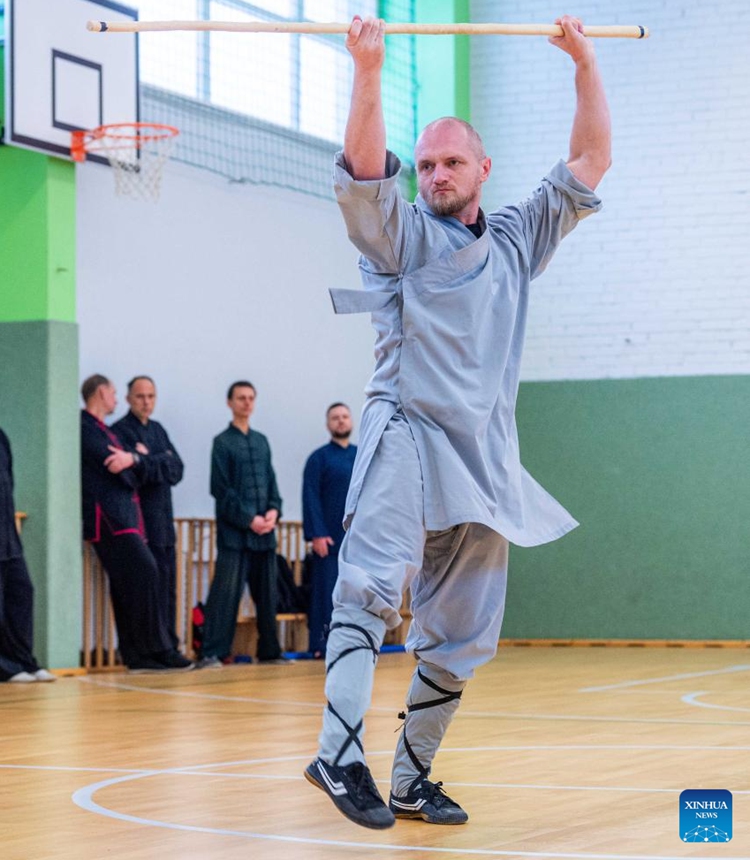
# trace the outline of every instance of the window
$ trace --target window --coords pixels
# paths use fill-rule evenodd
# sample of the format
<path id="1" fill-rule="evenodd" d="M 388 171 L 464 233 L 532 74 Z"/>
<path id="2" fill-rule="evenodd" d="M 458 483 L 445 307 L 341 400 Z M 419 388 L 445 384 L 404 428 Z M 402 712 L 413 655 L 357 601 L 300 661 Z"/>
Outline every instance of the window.
<path id="1" fill-rule="evenodd" d="M 140 78 L 142 83 L 187 96 L 293 130 L 334 142 L 342 141 L 350 91 L 351 64 L 341 36 L 286 35 L 282 34 L 165 32 L 140 34 Z M 143 20 L 207 20 L 243 22 L 293 20 L 348 22 L 353 14 L 377 14 L 377 0 L 229 0 L 130 0 Z"/>
<path id="2" fill-rule="evenodd" d="M 280 186 L 325 198 L 331 198 L 331 156 L 342 143 L 351 94 L 352 63 L 341 35 L 210 32 L 146 32 L 139 35 L 141 120 L 176 126 L 180 131 L 172 159 L 222 175 L 235 182 Z M 390 21 L 413 21 L 413 0 L 190 0 L 124 0 L 138 8 L 141 20 L 311 21 L 348 22 L 354 12 L 365 15 L 387 7 Z M 408 163 L 415 139 L 416 98 L 413 37 L 396 36 L 389 40 L 384 78 L 384 103 L 389 145 Z"/>

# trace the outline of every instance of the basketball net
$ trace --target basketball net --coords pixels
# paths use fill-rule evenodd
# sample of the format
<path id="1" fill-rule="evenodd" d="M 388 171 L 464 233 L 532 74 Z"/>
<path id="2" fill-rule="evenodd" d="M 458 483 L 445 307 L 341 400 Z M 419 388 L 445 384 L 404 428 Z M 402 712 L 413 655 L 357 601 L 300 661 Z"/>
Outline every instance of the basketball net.
<path id="1" fill-rule="evenodd" d="M 97 154 L 107 158 L 114 174 L 116 194 L 142 200 L 157 201 L 159 197 L 164 166 L 170 155 L 179 130 L 171 126 L 149 123 L 126 123 L 105 125 L 89 131 L 72 131 L 71 154 L 74 160 L 80 162 L 85 161 L 87 153 Z"/>

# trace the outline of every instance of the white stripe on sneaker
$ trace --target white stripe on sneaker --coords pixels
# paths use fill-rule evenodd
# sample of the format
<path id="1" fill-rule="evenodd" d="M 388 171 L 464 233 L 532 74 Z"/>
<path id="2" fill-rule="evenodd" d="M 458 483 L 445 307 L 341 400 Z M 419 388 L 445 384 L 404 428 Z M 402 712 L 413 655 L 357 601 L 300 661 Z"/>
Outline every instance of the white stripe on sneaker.
<path id="1" fill-rule="evenodd" d="M 426 801 L 421 799 L 414 803 L 405 803 L 397 798 L 393 797 L 391 799 L 391 804 L 400 808 L 401 809 L 411 811 L 419 811 L 424 805 Z"/>
<path id="2" fill-rule="evenodd" d="M 317 765 L 318 771 L 321 775 L 330 793 L 336 796 L 347 794 L 347 790 L 342 782 L 334 782 L 324 768 L 323 764 L 320 760 Z"/>

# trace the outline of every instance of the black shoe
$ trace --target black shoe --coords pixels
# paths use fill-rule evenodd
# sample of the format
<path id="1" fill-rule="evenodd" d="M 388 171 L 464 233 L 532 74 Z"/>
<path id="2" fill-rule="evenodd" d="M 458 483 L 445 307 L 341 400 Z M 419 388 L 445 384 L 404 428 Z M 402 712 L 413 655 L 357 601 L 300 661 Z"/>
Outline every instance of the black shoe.
<path id="1" fill-rule="evenodd" d="M 186 657 L 176 650 L 166 651 L 153 655 L 153 659 L 162 664 L 166 669 L 186 671 L 193 669 L 196 665 Z"/>
<path id="2" fill-rule="evenodd" d="M 307 767 L 304 773 L 306 779 L 314 785 L 327 793 L 340 811 L 353 822 L 362 826 L 374 829 L 384 829 L 392 827 L 396 822 L 393 814 L 383 800 L 366 765 L 361 762 L 355 762 L 345 766 L 336 766 L 330 765 L 318 758 Z"/>
<path id="3" fill-rule="evenodd" d="M 468 814 L 442 790 L 442 782 L 433 783 L 425 778 L 405 796 L 396 798 L 391 791 L 389 802 L 389 807 L 397 819 L 415 819 L 420 818 L 428 823 L 450 825 L 465 824 L 468 820 Z"/>
<path id="4" fill-rule="evenodd" d="M 264 658 L 266 659 L 257 658 L 257 663 L 261 665 L 292 665 L 295 661 L 282 655 L 274 658 Z"/>
<path id="5" fill-rule="evenodd" d="M 135 674 L 158 673 L 165 673 L 170 670 L 166 665 L 153 659 L 147 658 L 142 658 L 128 664 L 128 669 L 130 673 Z"/>

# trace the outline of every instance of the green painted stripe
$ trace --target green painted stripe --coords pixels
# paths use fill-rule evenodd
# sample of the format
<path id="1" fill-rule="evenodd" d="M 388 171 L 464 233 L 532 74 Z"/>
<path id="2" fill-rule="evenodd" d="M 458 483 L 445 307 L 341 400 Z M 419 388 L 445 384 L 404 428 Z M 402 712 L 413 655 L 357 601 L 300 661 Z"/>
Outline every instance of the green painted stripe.
<path id="1" fill-rule="evenodd" d="M 49 320 L 75 322 L 75 173 L 73 164 L 50 156 L 12 146 L 0 147 L 0 187 L 2 191 L 2 205 L 0 209 L 0 263 L 3 273 L 3 289 L 0 295 L 0 321 Z"/>
<path id="2" fill-rule="evenodd" d="M 389 149 L 393 150 L 405 163 L 411 163 L 414 143 L 416 136 L 416 91 L 412 84 L 415 74 L 414 37 L 401 35 L 387 37 L 385 62 L 383 72 L 383 102 Z M 389 0 L 379 0 L 378 13 L 385 21 L 404 20 L 403 2 L 394 3 Z M 403 70 L 409 70 L 406 79 Z"/>
<path id="3" fill-rule="evenodd" d="M 5 78 L 4 45 L 2 44 L 3 32 L 3 18 L 0 14 L 0 129 L 5 125 Z"/>
<path id="4" fill-rule="evenodd" d="M 750 461 L 747 438 L 750 421 L 750 376 L 523 383 L 519 396 L 518 419 L 522 458 L 528 470 L 580 520 L 581 526 L 563 539 L 539 548 L 512 551 L 508 603 L 503 636 L 536 638 L 743 639 L 748 635 L 750 564 Z"/>
<path id="5" fill-rule="evenodd" d="M 22 536 L 26 559 L 35 588 L 35 654 L 44 665 L 63 667 L 78 665 L 82 631 L 81 610 L 80 425 L 78 402 L 78 343 L 77 326 L 71 323 L 43 322 L 0 323 L 0 401 L 3 405 L 1 420 L 13 448 L 16 507 L 28 514 Z"/>
<path id="6" fill-rule="evenodd" d="M 455 41 L 454 72 L 455 86 L 455 106 L 454 111 L 456 116 L 471 123 L 471 96 L 470 53 L 470 36 L 456 36 Z M 469 0 L 455 0 L 455 7 L 454 20 L 458 22 L 471 22 Z"/>

